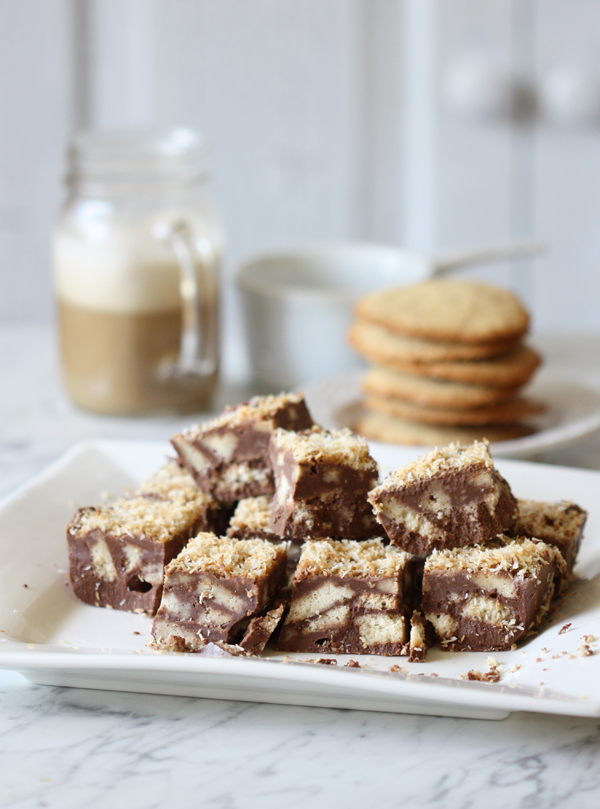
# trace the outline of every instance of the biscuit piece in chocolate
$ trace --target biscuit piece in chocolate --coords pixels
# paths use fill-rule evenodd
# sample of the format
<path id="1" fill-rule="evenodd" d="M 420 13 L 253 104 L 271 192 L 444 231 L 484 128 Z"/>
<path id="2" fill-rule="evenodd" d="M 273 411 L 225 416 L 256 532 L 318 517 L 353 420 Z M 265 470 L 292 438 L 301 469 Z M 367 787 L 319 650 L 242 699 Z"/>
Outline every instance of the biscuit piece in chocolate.
<path id="1" fill-rule="evenodd" d="M 182 463 L 191 473 L 199 486 L 220 501 L 231 502 L 244 498 L 273 493 L 273 475 L 269 459 L 268 446 L 272 432 L 279 427 L 291 430 L 303 430 L 309 428 L 313 423 L 305 404 L 302 394 L 282 394 L 275 396 L 255 397 L 248 402 L 226 409 L 221 415 L 209 422 L 197 425 L 180 434 L 174 435 L 172 441 Z"/>
<path id="2" fill-rule="evenodd" d="M 238 502 L 226 533 L 230 537 L 242 539 L 262 538 L 277 544 L 286 541 L 285 538 L 268 530 L 272 508 L 272 502 L 271 497 L 265 495 L 253 498 L 246 498 Z M 290 582 L 299 559 L 303 540 L 299 539 L 288 540 L 288 574 Z"/>
<path id="3" fill-rule="evenodd" d="M 169 463 L 136 491 L 112 504 L 78 509 L 67 529 L 70 577 L 74 594 L 85 603 L 117 609 L 154 614 L 159 605 L 162 592 L 164 566 L 179 553 L 189 538 L 201 530 L 212 530 L 219 520 L 220 506 L 214 499 L 199 490 L 187 472 L 174 463 Z"/>
<path id="4" fill-rule="evenodd" d="M 476 441 L 467 447 L 451 444 L 445 448 L 432 450 L 416 461 L 400 468 L 369 494 L 377 519 L 382 524 L 392 543 L 415 555 L 426 556 L 436 549 L 451 548 L 482 543 L 511 528 L 515 523 L 517 507 L 509 486 L 495 468 L 486 443 Z"/>
<path id="5" fill-rule="evenodd" d="M 281 605 L 271 603 L 281 587 L 285 584 L 287 557 L 285 544 L 275 545 L 263 539 L 241 540 L 202 533 L 193 538 L 165 570 L 165 584 L 161 604 L 153 623 L 151 644 L 155 647 L 167 650 L 197 652 L 210 642 L 232 645 L 241 644 L 252 620 L 273 609 L 277 610 Z M 273 622 L 253 626 L 245 642 L 250 650 L 267 642 L 263 631 L 274 631 L 277 621 L 272 614 Z M 256 633 L 261 630 L 260 638 Z"/>
<path id="6" fill-rule="evenodd" d="M 587 512 L 573 503 L 564 501 L 550 503 L 530 500 L 517 499 L 518 511 L 517 521 L 510 535 L 542 539 L 545 542 L 558 548 L 566 563 L 566 576 L 558 582 L 558 592 L 563 592 L 570 580 L 583 533 L 584 526 L 587 518 Z"/>
<path id="7" fill-rule="evenodd" d="M 413 560 L 411 556 L 379 539 L 361 541 L 345 540 L 329 540 L 309 541 L 304 544 L 300 561 L 294 577 L 291 606 L 278 641 L 278 650 L 319 653 L 361 653 L 385 655 L 407 654 L 410 634 L 410 619 L 413 594 Z"/>
<path id="8" fill-rule="evenodd" d="M 371 457 L 366 441 L 347 430 L 329 432 L 316 426 L 309 430 L 297 433 L 279 429 L 272 436 L 270 450 L 275 479 L 275 486 L 269 530 L 287 537 L 315 539 L 321 537 L 363 538 L 376 536 L 379 532 L 366 496 L 378 481 L 378 469 L 376 461 Z"/>
<path id="9" fill-rule="evenodd" d="M 565 562 L 557 549 L 541 541 L 524 538 L 511 539 L 502 535 L 487 544 L 434 552 L 425 562 L 423 581 L 423 611 L 445 649 L 481 651 L 507 650 L 539 624 L 548 611 L 555 587 L 555 579 L 565 573 Z"/>
<path id="10" fill-rule="evenodd" d="M 427 654 L 433 636 L 433 632 L 424 617 L 419 611 L 415 610 L 412 615 L 410 622 L 409 655 L 409 662 L 425 662 Z"/>

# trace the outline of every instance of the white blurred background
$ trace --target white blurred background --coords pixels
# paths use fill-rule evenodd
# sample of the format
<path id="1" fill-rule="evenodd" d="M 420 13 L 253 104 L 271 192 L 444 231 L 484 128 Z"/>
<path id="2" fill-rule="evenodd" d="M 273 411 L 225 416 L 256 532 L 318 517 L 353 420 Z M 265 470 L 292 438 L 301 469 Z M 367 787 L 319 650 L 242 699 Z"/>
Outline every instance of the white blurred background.
<path id="1" fill-rule="evenodd" d="M 514 287 L 531 309 L 537 331 L 579 332 L 600 330 L 600 9 L 597 0 L 171 0 L 0 0 L 0 322 L 51 320 L 53 316 L 49 245 L 54 218 L 63 196 L 64 151 L 70 134 L 78 127 L 145 124 L 188 125 L 203 131 L 210 145 L 215 188 L 228 240 L 224 272 L 226 373 L 243 366 L 243 340 L 232 276 L 237 259 L 250 252 L 284 244 L 346 239 L 374 240 L 430 252 L 532 238 L 548 243 L 549 254 L 536 262 L 477 271 L 489 279 Z"/>

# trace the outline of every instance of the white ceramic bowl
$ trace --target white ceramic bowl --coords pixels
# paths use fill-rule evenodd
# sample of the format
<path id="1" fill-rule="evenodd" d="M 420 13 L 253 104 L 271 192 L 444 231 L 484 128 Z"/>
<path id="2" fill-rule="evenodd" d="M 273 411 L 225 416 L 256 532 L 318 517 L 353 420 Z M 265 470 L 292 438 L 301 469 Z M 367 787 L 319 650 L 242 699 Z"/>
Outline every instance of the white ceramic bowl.
<path id="1" fill-rule="evenodd" d="M 255 381 L 265 388 L 276 390 L 294 388 L 309 381 L 361 367 L 362 362 L 346 343 L 346 333 L 352 320 L 352 310 L 357 298 L 373 289 L 424 280 L 432 274 L 430 261 L 412 253 L 391 247 L 365 243 L 344 243 L 287 249 L 255 256 L 243 262 L 239 268 L 237 278 L 242 294 L 249 357 Z"/>
<path id="2" fill-rule="evenodd" d="M 370 243 L 347 242 L 294 248 L 260 254 L 246 260 L 239 266 L 237 278 L 242 294 L 249 355 L 255 382 L 267 389 L 277 390 L 294 388 L 313 380 L 339 374 L 362 366 L 362 362 L 346 343 L 346 334 L 352 320 L 353 306 L 359 297 L 374 289 L 422 281 L 466 267 L 519 258 L 532 258 L 543 252 L 544 246 L 533 241 L 466 250 L 435 257 L 428 257 L 398 248 Z"/>

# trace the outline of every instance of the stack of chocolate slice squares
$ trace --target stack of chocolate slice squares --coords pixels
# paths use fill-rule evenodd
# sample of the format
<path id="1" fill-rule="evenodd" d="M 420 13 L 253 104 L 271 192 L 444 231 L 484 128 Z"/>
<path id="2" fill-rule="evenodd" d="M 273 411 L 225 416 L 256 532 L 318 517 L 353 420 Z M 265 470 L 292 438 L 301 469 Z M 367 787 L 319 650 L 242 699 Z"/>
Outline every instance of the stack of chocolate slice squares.
<path id="1" fill-rule="evenodd" d="M 278 533 L 304 542 L 293 579 L 290 608 L 277 645 L 280 650 L 316 654 L 328 653 L 401 655 L 409 652 L 412 637 L 415 656 L 421 624 L 415 617 L 411 625 L 415 587 L 416 568 L 413 557 L 376 536 L 381 533 L 366 497 L 378 481 L 378 466 L 370 454 L 366 441 L 347 430 L 331 432 L 315 427 L 299 434 L 278 429 L 271 440 L 271 458 L 274 470 L 275 490 L 269 527 Z"/>
<path id="2" fill-rule="evenodd" d="M 418 460 L 397 470 L 370 493 L 369 499 L 379 520 L 393 544 L 417 556 L 423 567 L 422 592 L 422 611 L 444 649 L 490 651 L 510 649 L 539 626 L 548 613 L 554 593 L 563 592 L 571 574 L 586 517 L 585 512 L 573 504 L 550 504 L 516 500 L 508 484 L 495 467 L 485 442 L 476 442 L 464 447 L 455 444 L 431 451 Z"/>

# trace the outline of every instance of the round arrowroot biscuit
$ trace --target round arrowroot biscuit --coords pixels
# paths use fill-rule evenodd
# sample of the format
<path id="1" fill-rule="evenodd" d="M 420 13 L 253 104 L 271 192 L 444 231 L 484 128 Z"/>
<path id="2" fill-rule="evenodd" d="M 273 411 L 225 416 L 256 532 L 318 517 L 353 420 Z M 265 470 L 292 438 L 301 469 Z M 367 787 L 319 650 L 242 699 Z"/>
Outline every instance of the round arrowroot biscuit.
<path id="1" fill-rule="evenodd" d="M 541 363 L 539 354 L 527 346 L 519 344 L 494 356 L 482 358 L 458 358 L 446 350 L 449 346 L 459 346 L 459 353 L 468 354 L 470 349 L 479 347 L 466 344 L 451 344 L 446 342 L 426 341 L 402 337 L 391 333 L 382 327 L 364 322 L 356 322 L 351 328 L 348 336 L 351 344 L 357 351 L 376 365 L 434 379 L 443 379 L 502 388 L 512 388 L 525 384 L 532 376 Z M 408 343 L 425 344 L 425 351 L 411 354 L 406 352 Z M 438 357 L 435 351 L 426 350 L 439 345 Z M 486 349 L 497 344 L 482 344 Z"/>
<path id="2" fill-rule="evenodd" d="M 366 406 L 372 410 L 389 416 L 416 422 L 443 425 L 463 425 L 468 427 L 483 425 L 506 424 L 518 422 L 525 418 L 543 412 L 544 407 L 541 403 L 525 398 L 515 398 L 495 404 L 468 409 L 434 407 L 396 399 L 370 395 L 365 402 Z"/>
<path id="3" fill-rule="evenodd" d="M 351 327 L 348 333 L 348 341 L 357 352 L 375 364 L 395 366 L 400 367 L 404 364 L 427 364 L 439 362 L 479 360 L 492 358 L 518 346 L 520 338 L 487 343 L 470 343 L 442 340 L 429 340 L 399 335 L 378 324 L 359 319 Z"/>
<path id="4" fill-rule="evenodd" d="M 468 409 L 497 403 L 513 397 L 518 390 L 518 386 L 511 388 L 494 387 L 452 380 L 434 379 L 383 367 L 376 367 L 366 373 L 362 382 L 362 388 L 367 394 L 385 397 L 432 407 L 447 407 L 453 409 Z"/>
<path id="5" fill-rule="evenodd" d="M 361 299 L 356 308 L 357 316 L 382 326 L 397 334 L 431 340 L 447 340 L 465 343 L 495 343 L 518 339 L 528 330 L 529 316 L 517 297 L 509 291 L 476 281 L 456 280 L 434 280 L 424 283 L 380 290 Z"/>
<path id="6" fill-rule="evenodd" d="M 490 425 L 483 427 L 467 427 L 425 424 L 392 417 L 381 413 L 365 411 L 352 426 L 354 430 L 368 439 L 386 443 L 419 446 L 444 446 L 454 441 L 466 444 L 479 440 L 487 439 L 492 442 L 509 440 L 519 438 L 532 433 L 532 428 L 522 424 Z"/>

